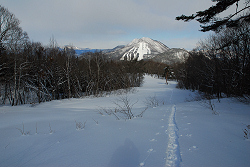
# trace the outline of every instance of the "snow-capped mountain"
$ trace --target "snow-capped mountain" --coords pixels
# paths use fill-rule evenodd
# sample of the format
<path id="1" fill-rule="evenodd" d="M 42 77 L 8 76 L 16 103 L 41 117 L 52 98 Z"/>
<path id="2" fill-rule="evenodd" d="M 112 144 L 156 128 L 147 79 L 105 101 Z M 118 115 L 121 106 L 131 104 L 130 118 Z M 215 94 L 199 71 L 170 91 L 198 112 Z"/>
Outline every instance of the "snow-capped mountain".
<path id="1" fill-rule="evenodd" d="M 160 42 L 149 38 L 144 37 L 140 39 L 134 39 L 133 41 L 122 48 L 109 53 L 107 54 L 112 55 L 119 57 L 120 57 L 120 60 L 133 60 L 137 59 L 138 60 L 147 59 L 153 56 L 164 52 L 170 49 L 167 46 Z"/>
<path id="2" fill-rule="evenodd" d="M 120 60 L 135 60 L 150 59 L 159 62 L 165 63 L 170 65 L 171 64 L 175 63 L 184 62 L 187 57 L 188 57 L 188 53 L 189 52 L 184 49 L 178 48 L 170 48 L 165 45 L 162 43 L 156 40 L 151 39 L 151 38 L 144 37 L 140 39 L 134 39 L 133 41 L 126 45 L 120 45 L 112 49 L 100 49 L 80 48 L 75 46 L 67 45 L 63 46 L 66 47 L 71 48 L 75 50 L 76 55 L 80 56 L 82 54 L 89 52 L 98 52 L 100 51 L 105 54 L 111 59 Z"/>
<path id="3" fill-rule="evenodd" d="M 65 45 L 59 48 L 62 48 L 60 49 L 68 48 L 76 50 L 90 50 L 90 48 L 81 48 L 76 46 L 70 45 Z"/>
<path id="4" fill-rule="evenodd" d="M 155 61 L 164 63 L 169 64 L 177 63 L 180 62 L 184 62 L 187 57 L 188 57 L 188 53 L 189 52 L 184 49 L 178 48 L 170 48 L 158 41 L 149 38 L 144 37 L 140 39 L 135 39 L 131 42 L 125 46 L 120 46 L 106 52 L 106 54 L 108 54 L 110 58 L 114 59 L 127 60 L 134 60 L 151 59 Z"/>

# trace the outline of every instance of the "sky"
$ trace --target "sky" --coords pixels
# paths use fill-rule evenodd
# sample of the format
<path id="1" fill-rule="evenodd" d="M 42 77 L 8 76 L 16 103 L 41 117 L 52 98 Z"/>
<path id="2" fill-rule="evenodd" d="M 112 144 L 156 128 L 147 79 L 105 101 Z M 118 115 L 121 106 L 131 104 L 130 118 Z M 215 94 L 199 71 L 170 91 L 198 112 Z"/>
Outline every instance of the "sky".
<path id="1" fill-rule="evenodd" d="M 137 38 L 148 37 L 161 42 L 171 48 L 184 48 L 191 51 L 196 45 L 200 39 L 206 38 L 210 33 L 199 32 L 200 26 L 196 21 L 187 22 L 177 21 L 174 18 L 183 14 L 189 15 L 198 11 L 206 9 L 212 5 L 216 5 L 210 0 L 0 0 L 0 4 L 6 8 L 11 12 L 20 20 L 22 29 L 27 32 L 31 40 L 35 42 L 40 42 L 45 45 L 49 44 L 50 39 L 54 36 L 59 46 L 72 45 L 82 48 L 101 49 L 111 49 L 119 45 L 125 45 Z"/>

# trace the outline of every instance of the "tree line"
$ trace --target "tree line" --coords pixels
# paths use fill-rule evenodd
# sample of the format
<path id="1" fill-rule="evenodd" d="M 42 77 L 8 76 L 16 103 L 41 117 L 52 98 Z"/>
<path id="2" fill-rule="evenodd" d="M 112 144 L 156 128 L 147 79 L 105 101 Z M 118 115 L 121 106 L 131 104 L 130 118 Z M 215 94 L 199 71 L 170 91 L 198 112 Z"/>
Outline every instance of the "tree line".
<path id="1" fill-rule="evenodd" d="M 119 89 L 126 89 L 132 87 L 140 86 L 143 79 L 142 70 L 139 62 L 122 62 L 109 60 L 105 55 L 100 52 L 92 53 L 87 53 L 81 57 L 77 57 L 72 48 L 67 48 L 61 49 L 57 47 L 51 48 L 50 47 L 46 48 L 39 43 L 31 43 L 26 45 L 22 51 L 14 52 L 3 50 L 1 54 L 1 75 L 0 79 L 1 87 L 0 95 L 2 104 L 9 103 L 12 105 L 16 105 L 34 102 L 41 102 L 59 99 L 79 97 L 87 95 L 96 95 L 104 91 L 111 91 Z"/>
<path id="2" fill-rule="evenodd" d="M 78 98 L 83 96 L 98 95 L 103 92 L 109 92 L 120 89 L 127 89 L 133 87 L 139 87 L 143 82 L 143 73 L 155 74 L 161 76 L 165 65 L 160 63 L 154 63 L 146 61 L 118 61 L 110 60 L 103 52 L 87 53 L 77 57 L 73 49 L 67 47 L 63 49 L 56 47 L 45 47 L 40 44 L 42 43 L 28 43 L 21 52 L 12 52 L 3 50 L 1 56 L 1 72 L 0 79 L 1 89 L 0 100 L 2 104 L 8 103 L 12 105 L 50 101 L 52 100 L 68 98 Z"/>
<path id="3" fill-rule="evenodd" d="M 242 21 L 239 27 L 234 27 L 226 28 L 212 35 L 206 39 L 200 42 L 197 48 L 190 52 L 190 55 L 185 64 L 179 65 L 178 73 L 179 85 L 188 89 L 198 90 L 210 94 L 216 94 L 218 98 L 222 97 L 223 92 L 227 96 L 241 96 L 250 94 L 250 30 L 250 26 L 249 22 Z"/>
<path id="4" fill-rule="evenodd" d="M 244 96 L 249 98 L 250 90 L 250 15 L 250 0 L 213 0 L 216 4 L 203 11 L 199 11 L 189 16 L 183 15 L 176 17 L 176 20 L 181 20 L 186 21 L 195 20 L 200 23 L 201 31 L 205 32 L 210 31 L 214 31 L 215 33 L 199 43 L 198 47 L 189 53 L 190 56 L 184 64 L 180 64 L 175 67 L 176 71 L 176 75 L 179 81 L 179 87 L 184 87 L 188 89 L 198 90 L 211 95 L 216 94 L 219 99 L 223 93 L 227 96 Z M 222 18 L 219 15 L 235 5 L 235 11 Z M 240 1 L 243 5 L 239 6 Z"/>
<path id="5" fill-rule="evenodd" d="M 97 95 L 103 92 L 109 92 L 120 89 L 127 89 L 131 87 L 139 87 L 143 82 L 143 74 L 146 73 L 160 75 L 164 70 L 164 64 L 147 61 L 117 61 L 109 59 L 103 52 L 87 53 L 77 56 L 73 48 L 69 47 L 59 48 L 55 39 L 52 37 L 48 46 L 44 46 L 38 42 L 31 42 L 27 33 L 21 29 L 19 20 L 10 12 L 2 6 L 0 6 L 0 92 L 0 104 L 6 104 L 17 105 L 29 103 L 37 103 L 59 99 L 70 98 L 76 98 L 91 95 Z"/>

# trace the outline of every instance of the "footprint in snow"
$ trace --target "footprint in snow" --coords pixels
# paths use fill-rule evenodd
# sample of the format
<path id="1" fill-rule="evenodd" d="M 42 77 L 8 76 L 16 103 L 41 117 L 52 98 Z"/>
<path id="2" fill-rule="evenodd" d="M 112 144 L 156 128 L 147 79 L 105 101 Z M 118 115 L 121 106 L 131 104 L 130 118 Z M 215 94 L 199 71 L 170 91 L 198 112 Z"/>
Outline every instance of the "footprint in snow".
<path id="1" fill-rule="evenodd" d="M 142 162 L 140 163 L 140 167 L 144 166 L 145 164 L 146 163 Z"/>
<path id="2" fill-rule="evenodd" d="M 155 139 L 151 139 L 150 142 L 157 142 L 157 140 Z"/>
<path id="3" fill-rule="evenodd" d="M 153 152 L 153 149 L 149 149 L 150 150 L 146 151 L 150 153 Z"/>
<path id="4" fill-rule="evenodd" d="M 198 147 L 197 146 L 193 146 L 188 149 L 190 151 L 194 151 L 198 149 Z"/>

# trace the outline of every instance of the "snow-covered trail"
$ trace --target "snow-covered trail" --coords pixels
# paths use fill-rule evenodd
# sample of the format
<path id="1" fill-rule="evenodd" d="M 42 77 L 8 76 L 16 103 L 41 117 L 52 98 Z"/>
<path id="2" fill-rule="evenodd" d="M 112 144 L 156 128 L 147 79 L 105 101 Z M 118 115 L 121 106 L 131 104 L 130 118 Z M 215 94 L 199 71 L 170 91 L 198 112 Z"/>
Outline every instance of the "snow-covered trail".
<path id="1" fill-rule="evenodd" d="M 180 148 L 178 138 L 178 128 L 175 120 L 176 106 L 177 105 L 173 105 L 171 111 L 171 115 L 170 113 L 168 128 L 166 132 L 168 135 L 168 143 L 166 153 L 166 163 L 165 167 L 176 167 L 180 166 L 181 161 Z"/>
<path id="2" fill-rule="evenodd" d="M 214 100 L 215 108 L 220 114 L 219 116 L 212 115 L 211 110 L 201 105 L 196 101 L 190 102 L 185 101 L 195 94 L 192 91 L 176 89 L 176 82 L 172 81 L 167 85 L 164 80 L 145 76 L 145 82 L 142 87 L 136 88 L 135 91 L 124 94 L 113 94 L 98 98 L 90 97 L 78 99 L 73 99 L 57 100 L 40 104 L 35 106 L 27 105 L 11 107 L 12 106 L 0 106 L 0 166 L 8 166 L 31 167 L 36 166 L 45 167 L 49 166 L 58 167 L 78 166 L 91 167 L 105 167 L 126 166 L 133 167 L 143 166 L 147 167 L 182 166 L 249 166 L 250 144 L 249 140 L 245 139 L 242 129 L 246 128 L 250 123 L 250 106 L 228 99 L 222 99 L 220 103 Z M 106 114 L 102 108 L 112 108 L 117 107 L 115 104 L 120 97 L 127 97 L 133 106 L 132 111 L 134 115 L 138 115 L 148 107 L 142 117 L 137 117 L 130 120 L 117 120 L 115 116 Z M 158 104 L 149 106 L 150 101 Z"/>
<path id="3" fill-rule="evenodd" d="M 34 107 L 27 105 L 13 107 L 7 106 L 0 107 L 0 166 L 99 166 L 166 166 L 166 151 L 170 140 L 168 132 L 171 128 L 173 114 L 172 105 L 184 100 L 189 93 L 184 93 L 181 97 L 177 97 L 176 95 L 175 82 L 169 82 L 169 86 L 165 84 L 165 80 L 153 78 L 149 76 L 145 76 L 145 82 L 142 87 L 136 88 L 136 91 L 123 95 L 108 95 L 104 97 L 62 100 L 58 100 L 40 104 Z M 148 107 L 142 118 L 140 117 L 129 120 L 118 120 L 113 116 L 109 116 L 106 114 L 100 114 L 103 108 L 115 107 L 114 102 L 117 102 L 117 97 L 127 96 L 131 103 L 137 102 L 133 107 L 134 114 L 137 115 L 143 111 L 147 106 L 149 101 L 153 99 L 157 101 L 158 105 Z M 84 124 L 86 121 L 86 126 L 80 130 L 76 128 L 77 124 Z M 21 134 L 22 130 L 24 134 Z"/>

